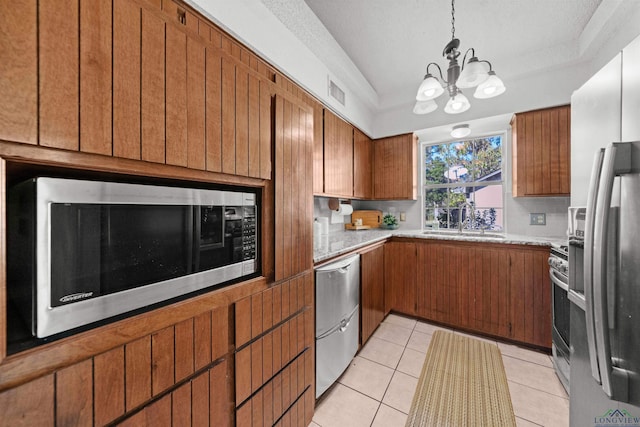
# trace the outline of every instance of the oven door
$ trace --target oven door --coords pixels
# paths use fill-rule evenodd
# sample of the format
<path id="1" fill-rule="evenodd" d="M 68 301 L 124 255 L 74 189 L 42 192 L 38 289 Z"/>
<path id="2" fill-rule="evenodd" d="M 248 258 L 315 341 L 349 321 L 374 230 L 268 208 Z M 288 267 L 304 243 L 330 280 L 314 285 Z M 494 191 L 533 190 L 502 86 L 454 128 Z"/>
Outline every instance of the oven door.
<path id="1" fill-rule="evenodd" d="M 551 267 L 549 272 L 551 281 L 552 291 L 552 309 L 553 317 L 552 340 L 553 363 L 559 378 L 568 393 L 569 391 L 570 335 L 570 303 L 568 297 L 568 278 L 564 275 Z"/>

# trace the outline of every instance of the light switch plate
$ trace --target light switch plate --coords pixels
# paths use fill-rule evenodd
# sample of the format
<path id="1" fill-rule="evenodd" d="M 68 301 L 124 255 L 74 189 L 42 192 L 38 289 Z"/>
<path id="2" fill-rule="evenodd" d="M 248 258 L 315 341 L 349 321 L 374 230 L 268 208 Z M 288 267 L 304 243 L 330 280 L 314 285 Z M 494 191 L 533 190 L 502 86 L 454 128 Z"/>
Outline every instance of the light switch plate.
<path id="1" fill-rule="evenodd" d="M 546 225 L 546 213 L 530 213 L 530 225 Z"/>
<path id="2" fill-rule="evenodd" d="M 404 212 L 400 212 L 400 221 L 406 221 L 406 213 Z"/>

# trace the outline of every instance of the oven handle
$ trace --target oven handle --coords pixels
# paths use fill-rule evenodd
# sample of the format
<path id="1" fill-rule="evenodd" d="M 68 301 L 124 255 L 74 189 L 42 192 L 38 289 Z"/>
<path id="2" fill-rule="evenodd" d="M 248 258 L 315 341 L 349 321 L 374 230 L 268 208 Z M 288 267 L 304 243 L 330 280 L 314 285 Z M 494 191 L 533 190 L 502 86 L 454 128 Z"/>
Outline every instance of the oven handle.
<path id="1" fill-rule="evenodd" d="M 568 283 L 564 281 L 561 277 L 558 277 L 557 273 L 553 268 L 549 268 L 549 273 L 552 283 L 558 286 L 562 289 L 567 292 L 569 291 Z"/>

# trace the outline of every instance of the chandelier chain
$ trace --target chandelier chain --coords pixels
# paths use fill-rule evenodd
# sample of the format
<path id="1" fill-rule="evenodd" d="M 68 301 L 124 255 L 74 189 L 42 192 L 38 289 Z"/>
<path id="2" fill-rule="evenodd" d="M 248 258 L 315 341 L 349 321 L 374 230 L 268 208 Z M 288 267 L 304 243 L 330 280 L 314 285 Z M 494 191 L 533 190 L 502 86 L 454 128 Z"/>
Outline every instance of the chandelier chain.
<path id="1" fill-rule="evenodd" d="M 455 39 L 455 4 L 454 6 L 455 0 L 452 0 L 451 3 L 451 13 L 452 19 L 451 17 L 452 31 L 451 29 L 452 36 L 452 40 Z"/>

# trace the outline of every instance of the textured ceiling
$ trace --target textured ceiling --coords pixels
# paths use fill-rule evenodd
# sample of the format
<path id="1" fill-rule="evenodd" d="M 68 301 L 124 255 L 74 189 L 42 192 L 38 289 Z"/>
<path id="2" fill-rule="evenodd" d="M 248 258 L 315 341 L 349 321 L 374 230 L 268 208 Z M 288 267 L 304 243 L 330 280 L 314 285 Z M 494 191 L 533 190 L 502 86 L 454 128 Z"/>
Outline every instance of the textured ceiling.
<path id="1" fill-rule="evenodd" d="M 380 107 L 385 108 L 405 101 L 417 88 L 429 62 L 437 62 L 446 73 L 447 61 L 442 55 L 443 46 L 451 39 L 451 2 L 442 0 L 262 0 L 266 7 L 330 68 L 355 67 L 379 97 Z M 602 0 L 458 0 L 455 4 L 455 36 L 461 40 L 460 51 L 473 47 L 478 57 L 490 61 L 495 71 L 507 84 L 529 74 L 561 67 L 580 60 L 580 37 Z"/>

